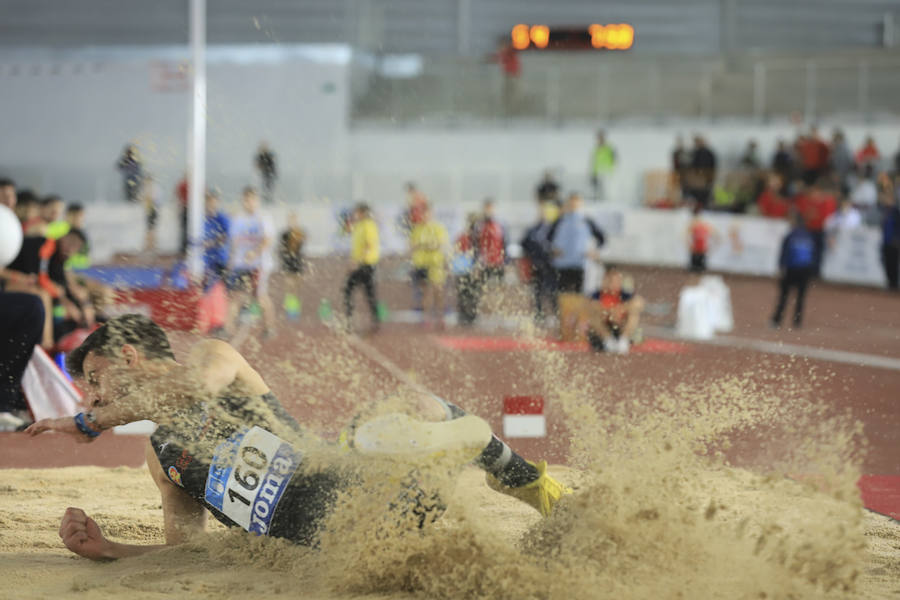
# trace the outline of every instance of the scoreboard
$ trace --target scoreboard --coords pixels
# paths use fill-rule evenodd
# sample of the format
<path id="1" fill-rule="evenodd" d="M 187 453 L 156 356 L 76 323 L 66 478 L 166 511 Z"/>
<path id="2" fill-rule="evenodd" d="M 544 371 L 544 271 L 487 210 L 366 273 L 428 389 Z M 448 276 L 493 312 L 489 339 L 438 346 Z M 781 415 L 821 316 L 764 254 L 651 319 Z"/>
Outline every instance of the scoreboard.
<path id="1" fill-rule="evenodd" d="M 512 47 L 518 50 L 628 50 L 634 45 L 635 28 L 629 24 L 592 24 L 586 27 L 575 27 L 517 24 L 512 28 L 511 35 Z"/>

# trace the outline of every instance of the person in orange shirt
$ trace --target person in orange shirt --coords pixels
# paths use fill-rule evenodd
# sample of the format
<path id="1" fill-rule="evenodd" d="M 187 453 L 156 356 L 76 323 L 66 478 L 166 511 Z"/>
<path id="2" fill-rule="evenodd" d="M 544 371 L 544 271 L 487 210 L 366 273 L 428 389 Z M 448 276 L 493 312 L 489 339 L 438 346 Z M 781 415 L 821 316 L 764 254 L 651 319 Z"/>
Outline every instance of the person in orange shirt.
<path id="1" fill-rule="evenodd" d="M 689 271 L 699 273 L 706 271 L 706 262 L 707 254 L 710 244 L 712 238 L 716 236 L 715 230 L 711 224 L 702 218 L 702 205 L 696 202 L 693 207 L 693 216 L 687 230 L 690 258 Z"/>
<path id="2" fill-rule="evenodd" d="M 877 167 L 877 164 L 880 159 L 880 153 L 872 137 L 868 136 L 865 140 L 864 144 L 856 154 L 855 158 L 857 165 L 862 166 L 871 164 Z"/>

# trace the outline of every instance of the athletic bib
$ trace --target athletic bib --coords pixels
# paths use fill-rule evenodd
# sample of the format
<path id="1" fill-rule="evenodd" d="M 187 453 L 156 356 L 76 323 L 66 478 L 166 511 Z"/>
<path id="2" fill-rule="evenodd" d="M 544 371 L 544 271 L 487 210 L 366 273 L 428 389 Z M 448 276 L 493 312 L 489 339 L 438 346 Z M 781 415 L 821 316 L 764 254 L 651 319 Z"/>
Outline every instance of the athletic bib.
<path id="1" fill-rule="evenodd" d="M 247 531 L 261 535 L 267 535 L 274 513 L 287 485 L 300 463 L 302 455 L 290 445 L 273 434 L 259 427 L 241 429 L 217 447 L 210 467 L 206 485 L 205 498 L 208 503 Z"/>

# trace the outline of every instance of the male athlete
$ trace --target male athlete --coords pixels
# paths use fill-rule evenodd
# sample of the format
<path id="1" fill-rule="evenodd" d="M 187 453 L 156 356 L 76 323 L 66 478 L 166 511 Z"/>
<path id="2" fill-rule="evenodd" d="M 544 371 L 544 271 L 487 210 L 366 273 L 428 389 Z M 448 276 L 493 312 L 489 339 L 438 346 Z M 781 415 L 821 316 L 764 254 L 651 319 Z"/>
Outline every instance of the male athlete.
<path id="1" fill-rule="evenodd" d="M 146 418 L 159 424 L 145 449 L 149 470 L 161 493 L 166 545 L 178 544 L 205 528 L 207 510 L 227 526 L 238 526 L 257 534 L 283 537 L 302 544 L 313 544 L 318 526 L 332 508 L 337 492 L 353 483 L 335 467 L 315 467 L 304 463 L 304 454 L 319 442 L 288 415 L 260 376 L 234 348 L 219 340 L 204 340 L 193 346 L 184 365 L 176 362 L 165 332 L 151 320 L 139 315 L 124 315 L 105 323 L 68 356 L 67 368 L 73 375 L 84 379 L 91 412 L 69 417 L 41 420 L 25 430 L 32 436 L 45 431 L 65 432 L 89 442 L 111 427 Z M 527 462 L 491 433 L 487 423 L 442 400 L 424 396 L 418 401 L 417 414 L 438 422 L 417 421 L 400 414 L 388 414 L 352 428 L 341 437 L 350 452 L 391 456 L 414 452 L 420 459 L 462 449 L 486 472 L 491 488 L 521 499 L 547 516 L 566 489 L 546 473 L 546 465 Z M 112 559 L 139 555 L 165 546 L 121 544 L 105 539 L 97 523 L 78 508 L 68 508 L 58 531 L 68 549 L 90 559 Z"/>

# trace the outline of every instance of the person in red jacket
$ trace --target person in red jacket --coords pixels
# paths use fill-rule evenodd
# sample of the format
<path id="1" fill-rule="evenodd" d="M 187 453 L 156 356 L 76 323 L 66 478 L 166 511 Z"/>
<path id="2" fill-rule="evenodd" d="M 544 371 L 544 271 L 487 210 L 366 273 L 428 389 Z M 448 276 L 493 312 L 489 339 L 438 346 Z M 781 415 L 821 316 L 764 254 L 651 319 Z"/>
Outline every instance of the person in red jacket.
<path id="1" fill-rule="evenodd" d="M 880 153 L 872 137 L 868 136 L 865 140 L 864 144 L 857 153 L 855 157 L 856 164 L 861 167 L 864 167 L 871 164 L 875 166 L 877 172 L 877 164 L 880 159 Z"/>
<path id="2" fill-rule="evenodd" d="M 829 216 L 837 210 L 837 201 L 833 193 L 824 189 L 821 184 L 817 183 L 795 198 L 795 207 L 804 220 L 806 229 L 811 233 L 815 244 L 815 254 L 814 275 L 819 276 L 825 243 L 825 223 Z"/>
<path id="3" fill-rule="evenodd" d="M 476 240 L 476 253 L 483 277 L 486 281 L 490 279 L 503 280 L 506 261 L 506 236 L 504 228 L 495 218 L 495 202 L 491 199 L 486 199 L 483 205 L 483 218 L 477 229 Z"/>
<path id="4" fill-rule="evenodd" d="M 785 218 L 789 215 L 790 205 L 787 199 L 782 194 L 782 183 L 780 175 L 773 175 L 768 178 L 766 186 L 758 198 L 757 201 L 759 211 L 762 216 L 774 218 Z"/>

